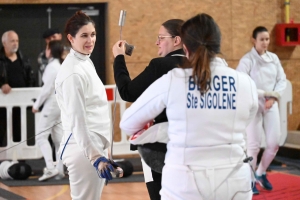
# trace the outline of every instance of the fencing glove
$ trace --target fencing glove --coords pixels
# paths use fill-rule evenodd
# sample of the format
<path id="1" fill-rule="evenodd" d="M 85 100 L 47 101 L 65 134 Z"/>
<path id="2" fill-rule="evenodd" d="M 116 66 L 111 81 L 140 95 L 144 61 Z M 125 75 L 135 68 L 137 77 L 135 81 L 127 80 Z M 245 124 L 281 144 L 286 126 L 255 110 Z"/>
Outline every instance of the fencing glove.
<path id="1" fill-rule="evenodd" d="M 106 184 L 107 186 L 108 181 L 113 179 L 113 177 L 122 177 L 123 175 L 123 171 L 114 161 L 110 160 L 109 160 L 103 156 L 104 157 L 99 157 L 94 163 L 93 165 L 95 168 L 97 172 L 99 177 L 102 178 L 106 179 Z"/>

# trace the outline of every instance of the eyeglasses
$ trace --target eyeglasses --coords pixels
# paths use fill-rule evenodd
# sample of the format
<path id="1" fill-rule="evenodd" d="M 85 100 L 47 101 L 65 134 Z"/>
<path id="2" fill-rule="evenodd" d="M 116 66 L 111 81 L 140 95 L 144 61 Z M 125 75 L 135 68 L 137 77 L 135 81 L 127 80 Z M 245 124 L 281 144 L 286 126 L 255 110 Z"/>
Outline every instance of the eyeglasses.
<path id="1" fill-rule="evenodd" d="M 166 35 L 159 35 L 158 34 L 157 39 L 159 42 L 165 38 L 173 38 L 177 36 L 168 35 L 164 36 Z"/>

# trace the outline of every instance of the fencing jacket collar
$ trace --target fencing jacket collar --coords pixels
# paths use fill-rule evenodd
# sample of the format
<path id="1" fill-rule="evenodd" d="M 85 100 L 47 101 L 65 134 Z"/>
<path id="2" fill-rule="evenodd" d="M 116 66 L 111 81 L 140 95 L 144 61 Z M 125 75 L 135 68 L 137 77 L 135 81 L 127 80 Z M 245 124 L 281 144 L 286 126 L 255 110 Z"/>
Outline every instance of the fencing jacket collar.
<path id="1" fill-rule="evenodd" d="M 185 53 L 184 53 L 183 49 L 180 49 L 173 51 L 167 54 L 165 57 L 172 56 L 180 56 L 185 57 Z"/>
<path id="2" fill-rule="evenodd" d="M 252 47 L 251 52 L 252 55 L 257 59 L 268 63 L 273 62 L 274 62 L 271 58 L 271 56 L 270 56 L 268 51 L 265 52 L 265 54 L 271 59 L 265 59 L 260 55 L 258 53 L 255 48 L 256 47 Z"/>
<path id="3" fill-rule="evenodd" d="M 70 51 L 70 53 L 74 55 L 76 57 L 81 60 L 87 60 L 90 56 L 92 54 L 85 55 L 80 53 L 76 51 L 71 48 Z"/>

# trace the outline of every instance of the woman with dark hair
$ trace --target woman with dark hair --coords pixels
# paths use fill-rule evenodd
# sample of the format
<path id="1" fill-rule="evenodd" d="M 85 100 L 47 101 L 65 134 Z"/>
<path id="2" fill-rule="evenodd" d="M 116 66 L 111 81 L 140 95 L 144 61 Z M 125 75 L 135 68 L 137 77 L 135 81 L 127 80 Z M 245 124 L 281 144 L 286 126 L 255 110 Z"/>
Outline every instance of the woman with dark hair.
<path id="1" fill-rule="evenodd" d="M 237 70 L 247 73 L 252 78 L 256 85 L 258 93 L 259 108 L 253 121 L 249 125 L 246 130 L 247 134 L 247 155 L 253 157 L 253 161 L 251 163 L 253 169 L 256 170 L 257 156 L 260 150 L 262 134 L 264 133 L 266 138 L 266 147 L 264 151 L 259 165 L 256 171 L 256 180 L 261 186 L 267 190 L 272 190 L 272 186 L 266 176 L 266 171 L 272 161 L 276 155 L 279 147 L 280 131 L 280 117 L 279 113 L 278 102 L 286 87 L 286 76 L 282 67 L 279 59 L 276 54 L 266 51 L 270 42 L 270 37 L 267 29 L 262 26 L 258 26 L 253 31 L 252 38 L 254 45 L 251 50 L 251 51 L 244 55 L 240 61 Z M 260 194 L 254 183 L 253 192 L 255 194 Z"/>
<path id="2" fill-rule="evenodd" d="M 159 29 L 156 44 L 158 47 L 158 55 L 161 57 L 152 59 L 144 71 L 132 80 L 131 79 L 125 63 L 125 46 L 126 41 L 118 41 L 113 47 L 113 53 L 115 58 L 114 63 L 114 76 L 118 90 L 122 99 L 129 102 L 134 102 L 152 83 L 172 69 L 178 67 L 178 65 L 182 63 L 182 59 L 184 56 L 180 34 L 181 27 L 184 21 L 180 19 L 171 19 L 164 22 Z M 131 145 L 131 149 L 135 151 L 137 148 L 142 158 L 143 169 L 145 180 L 150 198 L 153 200 L 159 200 L 160 198 L 159 192 L 161 188 L 161 174 L 164 163 L 164 159 L 166 151 L 167 133 L 168 121 L 165 110 L 164 110 L 152 119 L 154 125 L 149 130 L 145 131 L 141 137 L 130 141 L 136 145 Z M 153 134 L 153 129 L 156 130 L 155 133 L 162 136 L 156 140 L 147 140 L 147 134 Z"/>
<path id="3" fill-rule="evenodd" d="M 57 164 L 55 168 L 52 153 L 52 149 L 48 139 L 50 133 L 55 147 L 55 152 L 58 152 L 59 147 L 63 132 L 61 124 L 60 115 L 60 110 L 58 106 L 57 102 L 55 98 L 55 79 L 62 62 L 62 56 L 64 49 L 63 44 L 59 41 L 51 41 L 48 45 L 45 52 L 46 56 L 49 61 L 42 77 L 43 85 L 40 94 L 36 100 L 32 108 L 32 112 L 35 113 L 39 112 L 40 107 L 43 106 L 37 127 L 36 141 L 41 151 L 45 161 L 46 165 L 43 176 L 38 179 L 40 181 L 44 181 L 57 175 L 57 178 L 61 178 L 64 177 L 64 171 L 62 163 L 58 161 L 58 155 L 56 158 Z"/>
<path id="4" fill-rule="evenodd" d="M 113 169 L 108 158 L 108 148 L 110 145 L 111 132 L 108 102 L 104 86 L 97 74 L 93 63 L 89 58 L 94 48 L 96 40 L 96 36 L 95 23 L 91 18 L 81 11 L 77 11 L 67 22 L 65 26 L 65 34 L 71 46 L 70 52 L 66 57 L 59 71 L 55 82 L 56 98 L 61 111 L 61 117 L 64 133 L 62 138 L 60 151 L 61 153 L 60 157 L 68 170 L 72 199 L 81 200 L 100 200 L 105 181 L 112 179 L 111 173 Z"/>
<path id="5" fill-rule="evenodd" d="M 180 32 L 187 61 L 181 68 L 175 68 L 152 84 L 124 113 L 121 120 L 120 126 L 129 136 L 142 129 L 147 122 L 165 109 L 169 121 L 167 150 L 162 175 L 162 188 L 160 192 L 162 199 L 187 199 L 191 200 L 208 199 L 252 199 L 251 184 L 251 173 L 250 166 L 242 161 L 247 157 L 244 152 L 245 146 L 244 130 L 257 111 L 257 95 L 255 85 L 251 78 L 228 67 L 225 61 L 217 56 L 220 52 L 221 34 L 218 26 L 211 16 L 205 14 L 198 14 L 185 22 Z"/>

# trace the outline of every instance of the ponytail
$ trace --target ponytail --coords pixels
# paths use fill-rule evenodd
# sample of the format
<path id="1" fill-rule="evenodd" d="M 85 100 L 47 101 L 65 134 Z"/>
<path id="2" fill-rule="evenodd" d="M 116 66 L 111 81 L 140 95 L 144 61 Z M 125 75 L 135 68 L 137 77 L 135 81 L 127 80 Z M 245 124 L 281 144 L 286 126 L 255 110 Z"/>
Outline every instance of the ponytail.
<path id="1" fill-rule="evenodd" d="M 208 15 L 203 13 L 204 14 L 199 14 L 188 20 L 183 24 L 181 31 L 181 36 L 183 43 L 186 47 L 190 55 L 188 61 L 183 64 L 182 68 L 192 68 L 193 70 L 192 76 L 199 89 L 202 94 L 208 91 L 210 87 L 211 77 L 210 61 L 220 52 L 221 34 L 218 26 L 215 22 L 212 17 Z"/>

